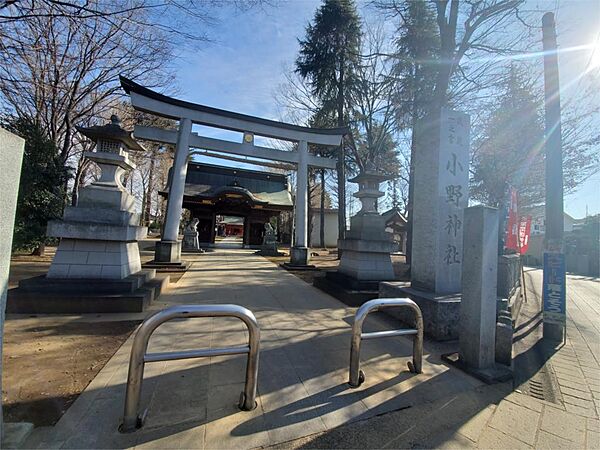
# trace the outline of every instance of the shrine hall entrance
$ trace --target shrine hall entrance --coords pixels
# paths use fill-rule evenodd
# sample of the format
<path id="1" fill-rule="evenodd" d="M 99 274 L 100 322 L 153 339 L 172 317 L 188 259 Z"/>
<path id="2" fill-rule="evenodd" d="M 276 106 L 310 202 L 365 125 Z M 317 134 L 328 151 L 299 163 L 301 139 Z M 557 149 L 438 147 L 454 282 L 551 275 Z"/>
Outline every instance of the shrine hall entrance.
<path id="1" fill-rule="evenodd" d="M 186 178 L 183 207 L 190 212 L 190 220 L 198 219 L 197 227 L 199 242 L 202 247 L 258 248 L 262 245 L 265 232 L 265 226 L 273 217 L 278 218 L 282 211 L 290 211 L 293 207 L 287 176 L 281 173 L 217 166 L 203 163 L 189 162 Z M 168 192 L 160 192 L 164 197 L 168 197 Z"/>
<path id="2" fill-rule="evenodd" d="M 243 248 L 244 244 L 245 226 L 244 228 L 245 218 L 240 216 L 233 216 L 217 214 L 215 222 L 216 224 L 215 247 L 224 248 Z"/>

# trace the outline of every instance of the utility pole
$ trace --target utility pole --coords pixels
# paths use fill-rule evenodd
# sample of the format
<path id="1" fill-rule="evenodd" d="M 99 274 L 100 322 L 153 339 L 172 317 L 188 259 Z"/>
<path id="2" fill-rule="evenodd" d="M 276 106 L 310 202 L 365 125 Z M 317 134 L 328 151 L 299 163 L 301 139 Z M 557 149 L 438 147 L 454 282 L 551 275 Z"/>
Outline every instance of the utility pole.
<path id="1" fill-rule="evenodd" d="M 563 176 L 560 93 L 559 74 L 556 34 L 556 28 L 553 13 L 549 12 L 542 17 L 544 64 L 545 106 L 545 212 L 546 220 L 544 246 L 543 307 L 543 338 L 552 341 L 561 341 L 565 339 L 566 319 L 566 288 L 565 265 L 563 242 L 564 224 L 563 201 Z"/>

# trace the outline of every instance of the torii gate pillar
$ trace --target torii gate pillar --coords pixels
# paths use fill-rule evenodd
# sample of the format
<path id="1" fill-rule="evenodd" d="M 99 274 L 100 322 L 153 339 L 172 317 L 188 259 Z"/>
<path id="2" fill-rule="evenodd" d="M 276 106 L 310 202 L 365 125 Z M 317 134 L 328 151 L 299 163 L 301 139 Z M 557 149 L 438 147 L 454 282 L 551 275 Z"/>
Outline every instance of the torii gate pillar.
<path id="1" fill-rule="evenodd" d="M 160 241 L 156 243 L 154 263 L 171 264 L 181 264 L 181 242 L 178 238 L 182 209 L 189 151 L 189 142 L 192 125 L 191 119 L 186 118 L 181 118 L 179 125 L 176 148 L 169 188 L 169 193 L 167 203 L 166 219 Z"/>
<path id="2" fill-rule="evenodd" d="M 307 246 L 308 242 L 308 182 L 308 146 L 306 141 L 299 141 L 298 146 L 297 186 L 296 187 L 295 212 L 295 240 L 294 245 L 290 251 L 290 266 L 307 266 L 310 259 L 310 253 Z"/>

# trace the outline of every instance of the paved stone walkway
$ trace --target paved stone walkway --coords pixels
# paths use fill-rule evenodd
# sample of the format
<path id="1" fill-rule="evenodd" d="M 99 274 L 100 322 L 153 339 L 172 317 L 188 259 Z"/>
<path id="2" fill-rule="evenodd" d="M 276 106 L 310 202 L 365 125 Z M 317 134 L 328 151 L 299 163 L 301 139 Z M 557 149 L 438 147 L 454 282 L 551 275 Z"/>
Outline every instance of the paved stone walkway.
<path id="1" fill-rule="evenodd" d="M 114 356 L 57 424 L 54 428 L 37 431 L 26 444 L 30 447 L 99 448 L 149 447 L 154 448 L 251 448 L 271 445 L 330 430 L 340 425 L 361 420 L 473 389 L 481 385 L 478 381 L 441 363 L 439 356 L 441 349 L 432 344 L 425 347 L 424 374 L 414 375 L 407 370 L 407 362 L 411 358 L 412 344 L 408 338 L 383 339 L 365 342 L 362 352 L 363 369 L 367 380 L 359 389 L 351 389 L 346 385 L 353 310 L 264 259 L 244 250 L 220 250 L 213 253 L 191 256 L 193 267 L 170 290 L 156 307 L 180 304 L 234 303 L 247 307 L 255 313 L 261 327 L 261 345 L 258 408 L 251 412 L 240 412 L 237 407 L 238 397 L 243 388 L 245 355 L 146 364 L 142 403 L 150 409 L 146 424 L 140 431 L 121 435 L 117 430 L 122 414 L 131 338 Z M 149 351 L 154 352 L 245 344 L 246 334 L 243 324 L 235 319 L 213 318 L 169 322 L 159 327 L 151 339 Z M 365 327 L 373 331 L 393 327 L 386 316 L 369 318 Z"/>
<path id="2" fill-rule="evenodd" d="M 542 343 L 541 308 L 541 270 L 526 269 L 529 301 L 522 309 L 516 329 L 516 343 L 514 351 L 518 391 L 512 392 L 512 384 L 479 387 L 474 390 L 445 396 L 433 402 L 414 406 L 407 410 L 395 412 L 327 432 L 297 440 L 278 447 L 293 448 L 441 448 L 556 449 L 600 449 L 600 423 L 598 419 L 598 406 L 600 374 L 598 370 L 598 352 L 600 344 L 600 280 L 568 275 L 567 280 L 567 328 L 567 343 L 554 348 Z"/>
<path id="3" fill-rule="evenodd" d="M 350 324 L 355 311 L 249 251 L 231 250 L 193 256 L 193 266 L 154 308 L 177 304 L 236 303 L 250 308 L 258 318 L 262 332 L 258 408 L 252 412 L 240 412 L 236 406 L 243 384 L 245 357 L 237 356 L 147 364 L 142 403 L 150 408 L 146 425 L 135 433 L 123 435 L 116 432 L 122 413 L 124 389 L 131 338 L 114 356 L 54 428 L 37 430 L 26 443 L 26 447 L 99 448 L 412 448 L 600 448 L 600 425 L 593 404 L 596 373 L 593 366 L 584 370 L 591 349 L 585 350 L 572 329 L 574 325 L 584 337 L 595 335 L 569 321 L 570 346 L 547 356 L 556 369 L 558 378 L 578 384 L 584 380 L 590 396 L 585 411 L 574 409 L 567 396 L 585 398 L 565 390 L 555 403 L 513 391 L 512 382 L 488 387 L 459 371 L 442 364 L 439 356 L 455 347 L 426 342 L 423 375 L 413 375 L 405 369 L 412 350 L 408 338 L 367 341 L 361 356 L 367 381 L 357 390 L 347 388 Z M 240 322 L 231 319 L 193 319 L 165 324 L 157 330 L 150 344 L 151 352 L 242 344 L 247 336 Z M 368 329 L 377 330 L 391 327 L 389 318 L 376 316 L 367 321 Z M 594 322 L 588 311 L 578 317 Z"/>
<path id="4" fill-rule="evenodd" d="M 561 399 L 568 411 L 591 418 L 597 418 L 600 412 L 600 280 L 586 277 L 567 275 L 567 337 L 565 345 L 549 352 L 546 356 L 550 361 L 560 392 Z M 528 270 L 527 274 L 534 294 L 533 300 L 536 306 L 541 305 L 542 270 Z"/>

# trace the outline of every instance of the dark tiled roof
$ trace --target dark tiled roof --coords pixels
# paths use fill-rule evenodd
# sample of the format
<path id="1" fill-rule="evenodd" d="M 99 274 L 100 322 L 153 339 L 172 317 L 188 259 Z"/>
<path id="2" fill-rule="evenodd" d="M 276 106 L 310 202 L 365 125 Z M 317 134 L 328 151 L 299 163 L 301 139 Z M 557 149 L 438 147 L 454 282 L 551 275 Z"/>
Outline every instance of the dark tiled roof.
<path id="1" fill-rule="evenodd" d="M 283 174 L 217 166 L 208 164 L 189 162 L 188 167 L 184 195 L 190 197 L 201 199 L 214 199 L 225 194 L 240 194 L 249 197 L 254 203 L 274 206 L 289 207 L 293 205 L 288 186 L 287 176 Z"/>

